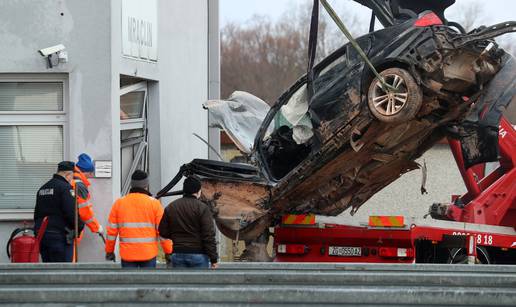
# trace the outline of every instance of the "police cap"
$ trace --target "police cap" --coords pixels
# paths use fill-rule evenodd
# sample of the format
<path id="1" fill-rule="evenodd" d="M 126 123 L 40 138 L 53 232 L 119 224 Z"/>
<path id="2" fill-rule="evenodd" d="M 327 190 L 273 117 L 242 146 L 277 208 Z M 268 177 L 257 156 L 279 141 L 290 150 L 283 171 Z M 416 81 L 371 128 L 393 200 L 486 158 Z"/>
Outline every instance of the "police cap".
<path id="1" fill-rule="evenodd" d="M 71 161 L 63 161 L 58 164 L 58 168 L 57 170 L 58 172 L 65 171 L 73 171 L 75 166 L 75 163 Z"/>

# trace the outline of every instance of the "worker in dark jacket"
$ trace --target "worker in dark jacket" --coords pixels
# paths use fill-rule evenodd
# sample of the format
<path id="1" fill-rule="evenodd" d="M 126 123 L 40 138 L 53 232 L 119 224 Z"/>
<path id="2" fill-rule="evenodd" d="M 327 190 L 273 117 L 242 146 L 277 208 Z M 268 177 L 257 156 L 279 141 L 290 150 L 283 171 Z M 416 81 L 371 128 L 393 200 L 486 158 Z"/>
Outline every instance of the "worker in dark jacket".
<path id="1" fill-rule="evenodd" d="M 73 243 L 75 224 L 75 195 L 71 185 L 75 163 L 68 161 L 63 161 L 58 164 L 57 173 L 53 175 L 53 178 L 42 186 L 37 193 L 36 204 L 34 213 L 35 231 L 38 231 L 45 216 L 48 217 L 48 225 L 41 242 L 40 251 L 43 262 L 71 262 L 73 257 Z M 81 231 L 84 225 L 80 223 L 79 228 Z"/>
<path id="2" fill-rule="evenodd" d="M 213 216 L 209 207 L 198 199 L 201 194 L 201 185 L 200 181 L 193 177 L 189 177 L 184 180 L 183 187 L 183 197 L 174 201 L 168 205 L 161 220 L 159 227 L 159 232 L 162 237 L 171 239 L 174 245 L 171 263 L 173 267 L 186 267 L 209 268 L 211 262 L 211 268 L 217 268 L 218 257 Z"/>

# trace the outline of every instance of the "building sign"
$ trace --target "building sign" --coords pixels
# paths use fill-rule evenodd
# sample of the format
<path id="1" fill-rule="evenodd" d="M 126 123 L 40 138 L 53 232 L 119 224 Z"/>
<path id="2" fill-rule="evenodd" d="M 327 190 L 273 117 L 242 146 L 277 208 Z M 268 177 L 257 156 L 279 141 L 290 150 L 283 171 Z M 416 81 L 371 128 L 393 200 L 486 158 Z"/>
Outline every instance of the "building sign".
<path id="1" fill-rule="evenodd" d="M 111 178 L 112 176 L 112 161 L 95 161 L 95 177 L 98 178 Z"/>
<path id="2" fill-rule="evenodd" d="M 157 61 L 157 46 L 158 40 L 157 36 L 158 30 L 157 5 L 157 0 L 122 0 L 122 54 L 126 56 L 138 59 L 152 61 Z"/>

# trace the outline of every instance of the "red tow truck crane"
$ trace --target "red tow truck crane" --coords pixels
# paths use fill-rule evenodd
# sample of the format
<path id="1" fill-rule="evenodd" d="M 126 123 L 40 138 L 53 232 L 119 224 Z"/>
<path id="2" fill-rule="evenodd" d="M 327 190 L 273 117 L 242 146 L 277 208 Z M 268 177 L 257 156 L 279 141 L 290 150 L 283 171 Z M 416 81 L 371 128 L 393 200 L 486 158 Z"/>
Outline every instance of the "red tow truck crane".
<path id="1" fill-rule="evenodd" d="M 314 215 L 296 215 L 284 216 L 281 224 L 274 229 L 274 240 L 275 262 L 357 262 L 380 263 L 453 263 L 516 264 L 516 130 L 506 118 L 501 117 L 499 133 L 499 166 L 492 172 L 486 173 L 486 165 L 482 163 L 466 170 L 459 141 L 450 138 L 448 142 L 468 192 L 461 196 L 453 196 L 450 204 L 432 204 L 429 212 L 431 219 L 406 218 L 402 216 L 370 216 L 368 224 L 356 225 L 344 225 L 316 223 Z"/>

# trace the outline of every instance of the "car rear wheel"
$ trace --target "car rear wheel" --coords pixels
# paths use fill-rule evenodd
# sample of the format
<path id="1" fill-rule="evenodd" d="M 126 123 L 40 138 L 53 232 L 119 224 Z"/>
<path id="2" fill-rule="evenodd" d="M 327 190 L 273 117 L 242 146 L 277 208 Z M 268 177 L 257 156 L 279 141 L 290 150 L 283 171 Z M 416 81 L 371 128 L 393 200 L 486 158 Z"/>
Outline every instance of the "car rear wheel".
<path id="1" fill-rule="evenodd" d="M 380 74 L 388 85 L 392 86 L 395 90 L 389 89 L 385 89 L 379 79 L 375 78 L 370 84 L 368 94 L 368 105 L 371 112 L 379 121 L 390 123 L 399 123 L 413 119 L 420 109 L 422 105 L 422 92 L 415 80 L 408 71 L 400 68 L 390 68 L 381 72 Z"/>

